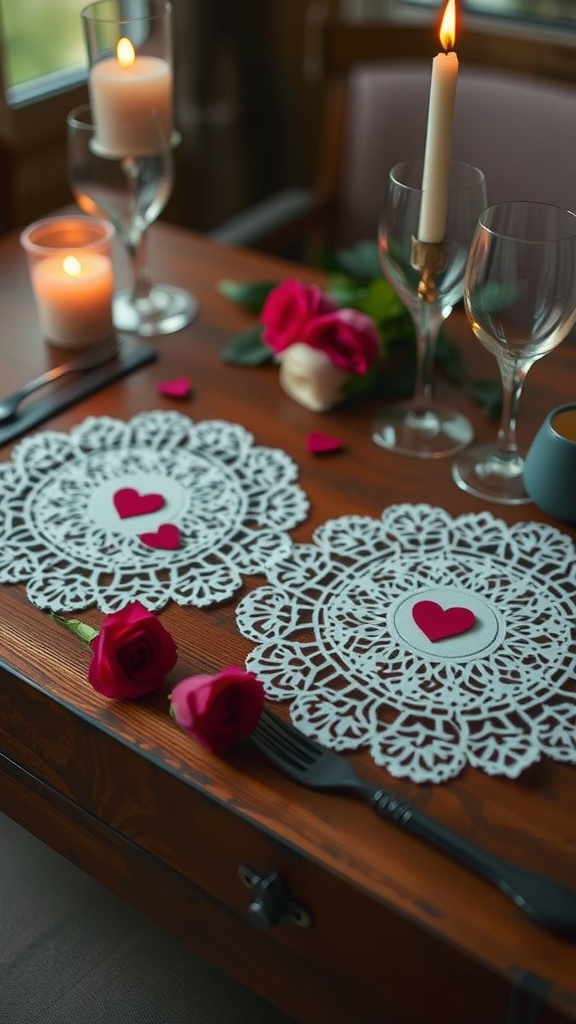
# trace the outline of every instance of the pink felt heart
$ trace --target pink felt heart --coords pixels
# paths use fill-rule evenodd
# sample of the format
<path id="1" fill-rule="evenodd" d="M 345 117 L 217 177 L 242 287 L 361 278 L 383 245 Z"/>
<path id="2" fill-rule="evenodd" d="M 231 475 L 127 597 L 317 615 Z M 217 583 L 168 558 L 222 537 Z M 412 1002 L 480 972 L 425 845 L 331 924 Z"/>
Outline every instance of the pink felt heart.
<path id="1" fill-rule="evenodd" d="M 191 385 L 190 380 L 186 377 L 180 377 L 165 381 L 157 383 L 157 392 L 162 395 L 175 398 L 184 398 L 189 396 L 191 389 Z"/>
<path id="2" fill-rule="evenodd" d="M 140 541 L 148 547 L 165 550 L 177 550 L 180 546 L 180 532 L 177 526 L 173 524 L 162 524 L 156 532 L 149 532 L 139 535 Z"/>
<path id="3" fill-rule="evenodd" d="M 415 603 L 412 609 L 412 616 L 414 621 L 419 628 L 431 642 L 462 634 L 471 628 L 477 619 L 470 609 L 463 607 L 454 607 L 443 609 L 438 603 L 428 600 L 422 600 Z"/>
<path id="4" fill-rule="evenodd" d="M 115 492 L 113 498 L 114 505 L 120 517 L 123 519 L 155 512 L 161 509 L 165 503 L 164 497 L 160 494 L 155 493 L 141 494 L 134 488 L 122 488 Z"/>
<path id="5" fill-rule="evenodd" d="M 314 432 L 308 435 L 306 443 L 308 451 L 314 454 L 321 454 L 340 450 L 343 446 L 341 439 L 318 432 Z"/>

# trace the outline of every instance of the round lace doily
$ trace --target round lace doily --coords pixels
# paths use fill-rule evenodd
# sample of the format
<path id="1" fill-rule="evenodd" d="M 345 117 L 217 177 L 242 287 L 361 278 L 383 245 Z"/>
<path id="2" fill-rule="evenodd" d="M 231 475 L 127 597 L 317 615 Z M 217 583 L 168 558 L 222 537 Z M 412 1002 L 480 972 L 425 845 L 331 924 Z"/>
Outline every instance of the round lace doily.
<path id="1" fill-rule="evenodd" d="M 237 623 L 242 634 L 256 644 L 246 663 L 263 681 L 270 700 L 289 701 L 292 719 L 301 731 L 326 746 L 345 752 L 368 746 L 374 760 L 395 776 L 434 784 L 456 776 L 468 762 L 490 774 L 514 777 L 544 754 L 563 762 L 576 763 L 576 559 L 572 538 L 538 521 L 510 526 L 486 512 L 453 518 L 437 507 L 404 504 L 387 508 L 380 520 L 352 515 L 329 521 L 315 531 L 312 544 L 294 545 L 291 552 L 267 571 L 268 584 L 248 594 L 237 607 Z M 454 635 L 434 637 L 439 621 Z"/>
<path id="2" fill-rule="evenodd" d="M 57 612 L 71 612 L 95 605 L 108 614 L 135 599 L 154 611 L 170 602 L 201 607 L 229 599 L 242 584 L 243 574 L 258 574 L 291 546 L 287 531 L 305 520 L 310 502 L 297 484 L 298 467 L 284 451 L 256 446 L 252 435 L 241 426 L 217 420 L 196 423 L 176 411 L 154 411 L 138 415 L 128 422 L 105 417 L 88 419 L 67 433 L 46 431 L 26 439 L 15 448 L 10 462 L 0 465 L 0 583 L 27 583 L 27 596 L 35 606 Z"/>

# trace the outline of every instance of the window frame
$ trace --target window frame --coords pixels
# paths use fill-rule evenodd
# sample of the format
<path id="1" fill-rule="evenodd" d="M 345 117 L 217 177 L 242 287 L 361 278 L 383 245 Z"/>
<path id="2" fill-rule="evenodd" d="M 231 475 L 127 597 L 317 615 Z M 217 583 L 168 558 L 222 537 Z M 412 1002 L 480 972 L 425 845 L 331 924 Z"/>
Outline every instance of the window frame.
<path id="1" fill-rule="evenodd" d="M 0 69 L 0 135 L 5 145 L 15 154 L 37 148 L 48 141 L 52 141 L 64 134 L 67 114 L 71 108 L 86 101 L 88 96 L 86 83 L 72 86 L 55 94 L 50 94 L 16 105 L 9 104 L 3 84 L 3 75 Z"/>
<path id="2" fill-rule="evenodd" d="M 0 53 L 0 232 L 20 227 L 30 220 L 45 214 L 44 194 L 48 196 L 47 205 L 65 203 L 69 196 L 65 182 L 60 182 L 62 164 L 65 145 L 67 113 L 74 107 L 89 100 L 86 79 L 73 83 L 66 77 L 67 85 L 19 103 L 10 103 L 5 83 L 3 48 Z"/>
<path id="3" fill-rule="evenodd" d="M 490 26 L 510 26 L 515 31 L 532 30 L 536 35 L 543 31 L 548 35 L 564 35 L 568 33 L 576 32 L 576 21 L 569 22 L 559 18 L 544 18 L 512 11 L 499 14 L 493 11 L 486 11 L 466 9 L 462 10 L 462 0 L 460 0 L 462 17 L 468 22 L 472 21 L 476 24 Z M 425 0 L 383 0 L 386 18 L 403 20 L 404 16 L 429 20 L 437 18 L 443 6 L 443 0 L 435 0 L 429 3 Z"/>

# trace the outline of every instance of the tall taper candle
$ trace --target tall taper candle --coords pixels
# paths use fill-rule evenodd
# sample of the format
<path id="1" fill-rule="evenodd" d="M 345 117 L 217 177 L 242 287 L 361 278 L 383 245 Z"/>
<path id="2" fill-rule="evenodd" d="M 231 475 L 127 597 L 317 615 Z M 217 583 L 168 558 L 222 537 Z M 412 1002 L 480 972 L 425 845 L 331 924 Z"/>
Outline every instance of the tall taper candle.
<path id="1" fill-rule="evenodd" d="M 449 167 L 451 155 L 454 111 L 459 63 L 457 55 L 451 48 L 455 42 L 455 27 L 456 17 L 455 0 L 447 0 L 440 28 L 440 40 L 446 52 L 438 54 L 433 60 L 422 186 L 423 195 L 419 219 L 418 240 L 422 242 L 435 243 L 443 241 L 445 235 L 448 194 Z"/>

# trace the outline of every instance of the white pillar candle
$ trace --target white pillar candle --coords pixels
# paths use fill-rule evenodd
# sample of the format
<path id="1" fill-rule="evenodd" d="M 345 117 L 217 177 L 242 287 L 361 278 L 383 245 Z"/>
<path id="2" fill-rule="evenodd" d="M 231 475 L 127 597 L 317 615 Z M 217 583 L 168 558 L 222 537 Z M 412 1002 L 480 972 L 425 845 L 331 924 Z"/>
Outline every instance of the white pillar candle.
<path id="1" fill-rule="evenodd" d="M 83 348 L 113 335 L 112 311 L 113 277 L 112 263 L 110 258 L 99 253 L 85 253 L 77 256 L 71 255 L 48 256 L 37 261 L 31 268 L 31 279 L 38 308 L 41 325 L 45 338 L 63 347 Z"/>
<path id="2" fill-rule="evenodd" d="M 442 242 L 445 236 L 448 195 L 449 168 L 451 153 L 454 110 L 458 71 L 458 58 L 455 51 L 438 54 L 433 60 L 428 115 L 422 186 L 423 195 L 419 219 L 418 240 L 429 244 Z M 455 0 L 447 0 L 440 30 L 440 39 L 446 51 L 455 43 Z"/>
<path id="3" fill-rule="evenodd" d="M 165 59 L 156 56 L 136 55 L 133 47 L 128 39 L 121 39 L 117 45 L 117 56 L 104 58 L 93 65 L 89 75 L 89 91 L 97 137 L 98 146 L 112 156 L 136 156 L 159 151 L 155 133 L 150 134 L 150 111 L 155 111 L 165 143 L 169 146 L 172 135 L 172 105 L 173 79 L 171 67 Z"/>

